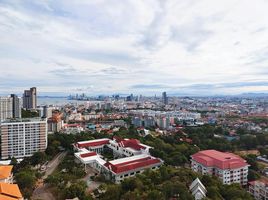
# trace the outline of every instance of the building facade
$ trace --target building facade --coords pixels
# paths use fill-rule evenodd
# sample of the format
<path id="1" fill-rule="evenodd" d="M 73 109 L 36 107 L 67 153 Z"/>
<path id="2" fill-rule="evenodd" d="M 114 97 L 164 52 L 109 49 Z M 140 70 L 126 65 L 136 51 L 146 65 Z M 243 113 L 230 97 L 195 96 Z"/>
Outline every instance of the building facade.
<path id="1" fill-rule="evenodd" d="M 13 117 L 12 112 L 12 98 L 8 97 L 0 97 L 0 122 L 6 119 L 11 118 Z"/>
<path id="2" fill-rule="evenodd" d="M 37 92 L 36 87 L 32 87 L 32 88 L 29 89 L 31 90 L 25 90 L 23 96 L 23 108 L 26 109 L 36 109 L 37 105 Z"/>
<path id="3" fill-rule="evenodd" d="M 21 158 L 25 157 L 30 156 L 34 153 L 40 151 L 45 151 L 47 144 L 47 120 L 44 118 L 28 118 L 30 119 L 25 119 L 7 120 L 1 123 L 0 129 L 1 133 L 1 159 L 7 159 L 10 157 Z"/>
<path id="4" fill-rule="evenodd" d="M 160 167 L 163 163 L 163 161 L 150 155 L 149 150 L 151 147 L 140 143 L 137 139 L 123 139 L 116 137 L 112 140 L 106 138 L 94 140 L 79 142 L 74 145 L 75 150 L 78 151 L 75 155 L 76 158 L 84 164 L 92 167 L 102 174 L 108 179 L 116 183 L 122 182 L 125 178 L 132 177 L 143 172 L 144 170 L 149 169 L 156 169 Z M 113 155 L 116 159 L 108 161 L 101 155 L 105 149 L 112 151 Z"/>
<path id="5" fill-rule="evenodd" d="M 248 169 L 249 166 L 245 160 L 238 156 L 234 154 L 221 152 L 214 150 L 203 150 L 205 151 L 200 151 L 197 153 L 191 156 L 191 167 L 193 171 L 203 174 L 212 175 L 219 177 L 223 184 L 227 184 L 238 183 L 242 185 L 246 185 L 247 183 Z"/>
<path id="6" fill-rule="evenodd" d="M 162 103 L 165 105 L 169 104 L 168 103 L 168 98 L 166 92 L 163 92 L 162 95 Z"/>
<path id="7" fill-rule="evenodd" d="M 17 95 L 13 94 L 11 94 L 12 102 L 12 117 L 15 118 L 21 118 L 21 106 L 20 99 Z"/>
<path id="8" fill-rule="evenodd" d="M 249 182 L 249 186 L 248 190 L 251 195 L 257 200 L 268 200 L 268 181 L 266 180 L 255 180 L 257 181 L 253 181 Z"/>

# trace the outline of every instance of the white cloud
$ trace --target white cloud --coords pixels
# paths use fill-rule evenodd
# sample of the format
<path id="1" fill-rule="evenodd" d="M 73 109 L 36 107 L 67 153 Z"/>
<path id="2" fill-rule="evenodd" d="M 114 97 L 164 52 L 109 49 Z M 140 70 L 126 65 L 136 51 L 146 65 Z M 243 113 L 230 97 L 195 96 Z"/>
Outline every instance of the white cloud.
<path id="1" fill-rule="evenodd" d="M 73 1 L 69 0 L 55 1 L 50 0 L 32 1 L 5 0 L 0 3 L 0 74 L 1 82 L 0 93 L 19 91 L 24 87 L 37 86 L 41 92 L 77 92 L 77 88 L 82 88 L 89 93 L 133 92 L 148 94 L 148 86 L 153 86 L 150 92 L 153 94 L 162 90 L 173 92 L 179 92 L 187 86 L 191 86 L 191 92 L 198 94 L 199 90 L 194 88 L 194 84 L 202 84 L 206 85 L 238 82 L 243 83 L 267 80 L 268 76 L 267 66 L 268 62 L 268 28 L 267 13 L 268 1 L 260 0 L 253 2 L 249 0 L 228 0 L 224 1 L 202 0 L 190 0 L 186 1 L 172 0 L 163 1 L 152 0 L 144 1 L 140 0 L 114 1 L 99 0 L 89 1 Z M 252 91 L 268 91 L 268 84 L 257 86 L 240 86 L 203 89 L 208 93 L 234 93 Z M 144 85 L 146 92 L 142 88 L 134 87 L 136 85 Z"/>

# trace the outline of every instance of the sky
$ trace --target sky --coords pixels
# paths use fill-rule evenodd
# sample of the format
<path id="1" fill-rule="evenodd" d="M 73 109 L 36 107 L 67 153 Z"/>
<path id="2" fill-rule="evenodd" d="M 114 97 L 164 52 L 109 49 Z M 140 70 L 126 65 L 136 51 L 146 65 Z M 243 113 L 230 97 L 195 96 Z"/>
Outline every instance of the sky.
<path id="1" fill-rule="evenodd" d="M 0 94 L 21 93 L 29 87 L 36 86 L 40 95 L 63 95 L 79 93 L 85 93 L 89 95 L 106 94 L 127 94 L 131 93 L 146 95 L 161 94 L 164 90 L 170 95 L 228 95 L 244 93 L 268 93 L 268 0 L 262 0 L 131 0 L 0 0 Z"/>

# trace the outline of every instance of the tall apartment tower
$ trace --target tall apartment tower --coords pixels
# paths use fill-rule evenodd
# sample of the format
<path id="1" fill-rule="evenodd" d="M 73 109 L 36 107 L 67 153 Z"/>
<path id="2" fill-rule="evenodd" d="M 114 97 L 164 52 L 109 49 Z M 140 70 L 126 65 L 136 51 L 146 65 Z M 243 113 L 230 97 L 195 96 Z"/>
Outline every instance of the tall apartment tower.
<path id="1" fill-rule="evenodd" d="M 168 98 L 166 92 L 163 92 L 162 95 L 162 100 L 163 104 L 167 105 L 168 103 Z"/>
<path id="2" fill-rule="evenodd" d="M 25 90 L 23 96 L 23 108 L 28 109 L 36 109 L 37 105 L 36 87 L 32 87 L 32 88 L 29 89 L 31 90 Z"/>
<path id="3" fill-rule="evenodd" d="M 14 94 L 11 94 L 12 102 L 12 117 L 15 118 L 21 118 L 21 111 L 20 98 L 18 98 L 18 96 Z"/>
<path id="4" fill-rule="evenodd" d="M 1 136 L 1 159 L 7 159 L 10 157 L 21 158 L 30 156 L 34 153 L 39 151 L 44 152 L 47 146 L 47 122 L 46 118 L 26 118 L 24 119 L 13 119 L 7 120 L 2 122 L 0 126 Z"/>
<path id="5" fill-rule="evenodd" d="M 12 115 L 12 99 L 9 97 L 0 97 L 0 122 L 6 119 L 14 117 Z"/>

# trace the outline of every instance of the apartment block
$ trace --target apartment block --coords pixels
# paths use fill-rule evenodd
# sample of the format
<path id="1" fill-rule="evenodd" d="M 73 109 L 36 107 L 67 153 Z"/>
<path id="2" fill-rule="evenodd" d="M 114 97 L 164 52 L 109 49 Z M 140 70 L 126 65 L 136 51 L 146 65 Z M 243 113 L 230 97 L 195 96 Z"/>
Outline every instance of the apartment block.
<path id="1" fill-rule="evenodd" d="M 12 119 L 2 122 L 0 127 L 1 133 L 1 159 L 6 159 L 10 157 L 20 158 L 30 156 L 34 153 L 40 151 L 45 151 L 47 144 L 47 122 L 46 118 L 31 118 L 27 119 Z"/>
<path id="2" fill-rule="evenodd" d="M 37 92 L 36 87 L 32 87 L 32 88 L 29 89 L 31 90 L 25 90 L 23 96 L 23 108 L 28 109 L 36 109 L 37 105 Z"/>
<path id="3" fill-rule="evenodd" d="M 8 97 L 0 97 L 0 122 L 6 119 L 11 118 L 13 117 L 12 108 L 13 103 L 12 102 L 12 98 Z"/>
<path id="4" fill-rule="evenodd" d="M 263 179 L 264 180 L 258 180 L 249 182 L 249 186 L 248 190 L 251 195 L 257 200 L 268 200 L 268 181 Z"/>
<path id="5" fill-rule="evenodd" d="M 245 160 L 238 156 L 234 154 L 230 153 L 221 152 L 214 150 L 203 150 L 205 151 L 200 151 L 197 153 L 191 156 L 191 167 L 193 171 L 203 174 L 212 175 L 219 177 L 223 184 L 227 184 L 238 183 L 242 185 L 246 185 L 247 183 L 248 169 L 249 166 Z"/>

